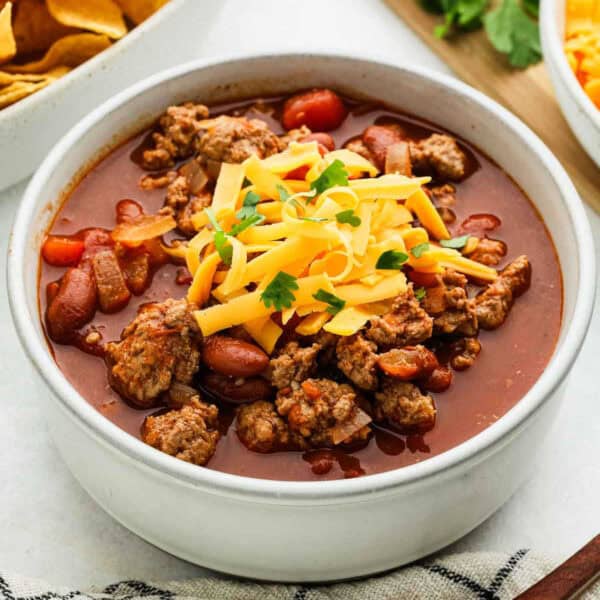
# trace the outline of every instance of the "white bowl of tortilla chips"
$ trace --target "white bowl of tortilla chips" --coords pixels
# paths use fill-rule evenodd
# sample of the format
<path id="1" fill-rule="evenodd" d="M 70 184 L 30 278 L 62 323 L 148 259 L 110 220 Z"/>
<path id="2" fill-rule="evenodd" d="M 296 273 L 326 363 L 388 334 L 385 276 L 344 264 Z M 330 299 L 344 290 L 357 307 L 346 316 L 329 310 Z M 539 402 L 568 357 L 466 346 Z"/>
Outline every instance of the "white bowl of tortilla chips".
<path id="1" fill-rule="evenodd" d="M 0 157 L 0 189 L 7 187 L 29 175 L 63 134 L 93 108 L 132 83 L 164 68 L 193 58 L 196 53 L 195 41 L 214 8 L 214 4 L 192 0 L 96 0 L 83 2 L 79 0 L 0 0 Z"/>

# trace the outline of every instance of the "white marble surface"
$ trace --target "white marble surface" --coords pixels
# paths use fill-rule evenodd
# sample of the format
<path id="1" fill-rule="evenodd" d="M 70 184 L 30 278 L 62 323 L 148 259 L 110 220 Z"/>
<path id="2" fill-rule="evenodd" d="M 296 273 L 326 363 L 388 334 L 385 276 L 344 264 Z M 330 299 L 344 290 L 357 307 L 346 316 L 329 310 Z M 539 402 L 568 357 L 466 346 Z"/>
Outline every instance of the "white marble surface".
<path id="1" fill-rule="evenodd" d="M 144 542 L 110 519 L 80 488 L 61 461 L 47 433 L 35 390 L 30 381 L 30 368 L 14 334 L 5 293 L 0 293 L 0 421 L 2 434 L 0 468 L 0 569 L 80 587 L 127 578 L 177 579 L 200 575 L 204 570 L 172 557 Z M 497 514 L 453 547 L 457 550 L 487 550 L 512 551 L 523 546 L 547 553 L 557 561 L 566 557 L 600 530 L 598 500 L 600 493 L 600 411 L 597 376 L 600 353 L 600 310 L 597 302 L 593 327 L 572 373 L 560 420 L 543 452 L 537 473 Z M 253 0 L 198 0 L 223 4 L 209 31 L 198 31 L 198 55 L 207 56 L 223 53 L 273 49 L 305 49 L 317 46 L 354 50 L 376 44 L 378 53 L 441 70 L 447 70 L 379 0 Z M 23 183 L 0 194 L 0 255 L 5 256 L 10 227 L 24 189 Z M 600 239 L 600 218 L 589 211 L 596 239 Z M 1 260 L 0 286 L 5 289 L 5 260 Z"/>

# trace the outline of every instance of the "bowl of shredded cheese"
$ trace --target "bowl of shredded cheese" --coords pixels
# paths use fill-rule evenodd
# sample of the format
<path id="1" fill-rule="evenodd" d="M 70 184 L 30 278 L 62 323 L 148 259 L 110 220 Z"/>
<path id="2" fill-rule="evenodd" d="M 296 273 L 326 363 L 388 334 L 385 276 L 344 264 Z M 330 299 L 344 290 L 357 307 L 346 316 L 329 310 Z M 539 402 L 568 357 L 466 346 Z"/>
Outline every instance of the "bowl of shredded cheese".
<path id="1" fill-rule="evenodd" d="M 591 158 L 600 166 L 600 0 L 545 0 L 541 5 L 540 23 L 544 57 L 561 109 L 571 128 Z"/>

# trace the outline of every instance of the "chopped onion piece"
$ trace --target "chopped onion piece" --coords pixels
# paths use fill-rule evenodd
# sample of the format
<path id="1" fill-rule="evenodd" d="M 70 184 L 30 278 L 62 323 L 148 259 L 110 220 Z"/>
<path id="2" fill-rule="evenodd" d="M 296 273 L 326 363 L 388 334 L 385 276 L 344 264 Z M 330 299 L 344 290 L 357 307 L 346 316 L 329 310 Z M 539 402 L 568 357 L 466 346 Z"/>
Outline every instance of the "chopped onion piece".
<path id="1" fill-rule="evenodd" d="M 117 242 L 130 246 L 137 246 L 147 240 L 159 237 L 170 231 L 176 227 L 176 223 L 173 217 L 168 215 L 144 215 L 130 222 L 118 225 L 112 232 L 112 238 Z"/>
<path id="2" fill-rule="evenodd" d="M 332 428 L 332 439 L 335 445 L 343 442 L 372 421 L 371 417 L 367 413 L 358 408 L 353 418 Z"/>

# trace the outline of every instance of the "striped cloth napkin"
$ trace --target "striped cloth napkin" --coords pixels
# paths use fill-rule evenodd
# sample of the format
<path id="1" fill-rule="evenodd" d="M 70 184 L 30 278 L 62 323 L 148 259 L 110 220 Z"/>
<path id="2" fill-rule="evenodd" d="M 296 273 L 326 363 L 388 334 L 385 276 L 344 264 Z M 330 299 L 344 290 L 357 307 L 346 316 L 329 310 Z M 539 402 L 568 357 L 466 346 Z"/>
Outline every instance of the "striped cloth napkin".
<path id="1" fill-rule="evenodd" d="M 185 600 L 189 599 L 208 600 L 371 600 L 469 600 L 473 599 L 496 600 L 511 600 L 547 574 L 554 565 L 549 561 L 526 550 L 519 550 L 511 555 L 496 553 L 468 553 L 438 556 L 377 577 L 329 585 L 296 585 L 270 584 L 212 577 L 170 582 L 121 581 L 101 588 L 93 587 L 87 590 L 76 590 L 51 586 L 41 581 L 0 573 L 0 600 L 81 600 L 85 599 L 104 600 Z M 600 582 L 579 597 L 586 600 L 600 599 Z"/>

